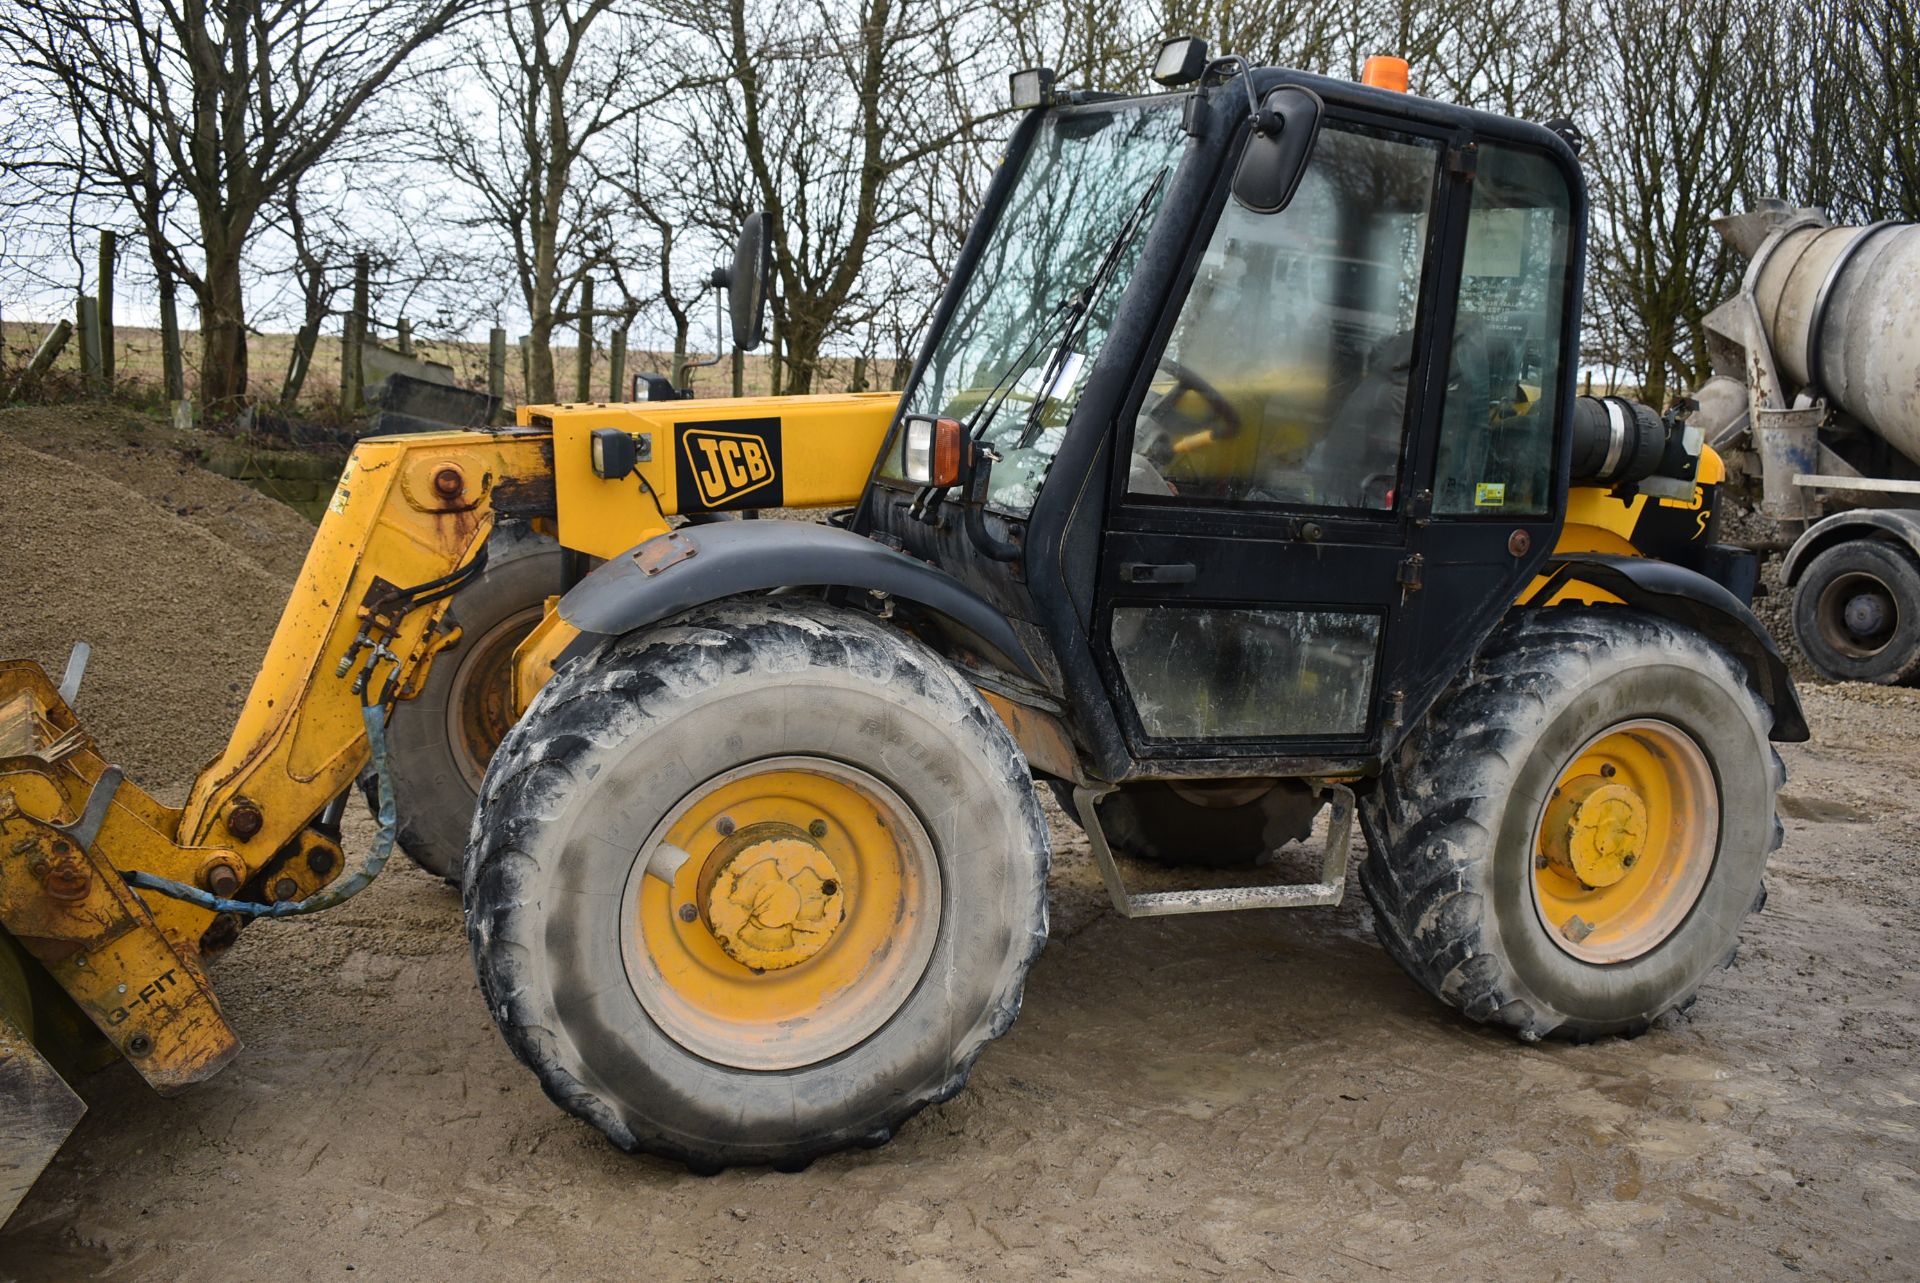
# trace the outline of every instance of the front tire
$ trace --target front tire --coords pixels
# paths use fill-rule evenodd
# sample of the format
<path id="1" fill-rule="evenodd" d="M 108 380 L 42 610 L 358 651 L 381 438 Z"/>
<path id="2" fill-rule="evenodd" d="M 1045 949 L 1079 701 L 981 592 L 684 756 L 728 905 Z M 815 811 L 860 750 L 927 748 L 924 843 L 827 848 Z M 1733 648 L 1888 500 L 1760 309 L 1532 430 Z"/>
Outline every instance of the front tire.
<path id="1" fill-rule="evenodd" d="M 1383 946 L 1431 994 L 1477 1021 L 1505 1026 L 1524 1038 L 1635 1035 L 1664 1013 L 1690 1004 L 1707 975 L 1731 962 L 1742 921 L 1764 902 L 1764 864 L 1781 839 L 1774 803 L 1784 772 L 1768 738 L 1770 715 L 1733 657 L 1696 632 L 1627 609 L 1522 611 L 1489 641 L 1472 671 L 1407 739 L 1360 810 L 1370 850 L 1360 874 Z"/>
<path id="2" fill-rule="evenodd" d="M 481 987 L 508 1044 L 559 1105 L 602 1129 L 617 1145 L 678 1160 L 701 1172 L 751 1162 L 793 1167 L 848 1145 L 881 1143 L 914 1112 L 957 1093 L 981 1050 L 1015 1019 L 1027 970 L 1046 937 L 1047 834 L 1023 757 L 990 706 L 938 656 L 867 616 L 798 597 L 723 602 L 604 646 L 558 673 L 504 740 L 488 772 L 466 866 L 465 913 Z"/>

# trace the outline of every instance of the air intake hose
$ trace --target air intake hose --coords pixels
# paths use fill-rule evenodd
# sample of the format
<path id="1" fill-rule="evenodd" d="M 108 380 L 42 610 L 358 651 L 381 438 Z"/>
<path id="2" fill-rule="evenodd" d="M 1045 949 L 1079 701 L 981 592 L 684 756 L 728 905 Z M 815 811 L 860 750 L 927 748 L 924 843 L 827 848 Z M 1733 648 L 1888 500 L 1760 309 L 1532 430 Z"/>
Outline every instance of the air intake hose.
<path id="1" fill-rule="evenodd" d="M 1671 484 L 1641 487 L 1652 492 L 1680 494 L 1682 484 L 1689 495 L 1699 459 L 1700 436 L 1675 413 L 1663 418 L 1646 405 L 1617 397 L 1576 397 L 1573 416 L 1571 476 L 1574 483 L 1626 485 L 1658 478 Z"/>

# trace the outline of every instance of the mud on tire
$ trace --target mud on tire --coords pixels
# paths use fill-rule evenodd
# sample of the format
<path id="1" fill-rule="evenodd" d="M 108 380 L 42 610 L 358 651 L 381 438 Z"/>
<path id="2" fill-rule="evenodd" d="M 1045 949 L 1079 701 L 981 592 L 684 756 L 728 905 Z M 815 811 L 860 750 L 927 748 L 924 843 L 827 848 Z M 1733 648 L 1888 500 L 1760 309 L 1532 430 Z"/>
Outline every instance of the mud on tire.
<path id="1" fill-rule="evenodd" d="M 880 1143 L 916 1111 L 956 1094 L 984 1046 L 1013 1023 L 1029 965 L 1046 939 L 1047 833 L 1023 757 L 980 695 L 927 648 L 863 615 L 799 597 L 721 602 L 604 646 L 562 669 L 504 740 L 487 774 L 465 865 L 465 916 L 481 988 L 506 1041 L 557 1104 L 601 1129 L 619 1147 L 680 1160 L 699 1172 L 750 1162 L 794 1167 L 847 1145 Z M 866 773 L 902 798 L 930 839 L 939 867 L 939 925 L 920 979 L 878 1030 L 826 1059 L 786 1068 L 751 1070 L 688 1051 L 646 1007 L 623 959 L 631 938 L 624 891 L 641 851 L 688 797 L 752 763 L 790 761 L 798 755 Z"/>
<path id="2" fill-rule="evenodd" d="M 1489 640 L 1473 668 L 1406 740 L 1360 809 L 1370 851 L 1359 873 L 1384 947 L 1428 992 L 1476 1021 L 1505 1026 L 1523 1038 L 1636 1035 L 1663 1013 L 1689 1005 L 1706 976 L 1731 962 L 1741 923 L 1764 902 L 1764 865 L 1782 838 L 1774 802 L 1785 772 L 1767 736 L 1772 719 L 1734 658 L 1698 633 L 1628 609 L 1556 609 L 1519 612 Z M 1708 873 L 1689 912 L 1657 945 L 1637 956 L 1598 965 L 1569 955 L 1550 935 L 1532 889 L 1541 810 L 1563 769 L 1596 735 L 1638 718 L 1657 719 L 1683 731 L 1704 753 L 1718 787 L 1719 834 Z"/>

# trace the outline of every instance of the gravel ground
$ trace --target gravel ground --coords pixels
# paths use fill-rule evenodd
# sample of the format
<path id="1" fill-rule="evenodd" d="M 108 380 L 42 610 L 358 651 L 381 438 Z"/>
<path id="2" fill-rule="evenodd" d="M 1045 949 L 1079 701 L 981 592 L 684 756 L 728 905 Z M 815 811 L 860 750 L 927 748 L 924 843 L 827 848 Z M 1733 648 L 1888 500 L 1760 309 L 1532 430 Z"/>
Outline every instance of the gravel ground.
<path id="1" fill-rule="evenodd" d="M 402 862 L 354 903 L 316 919 L 254 926 L 215 971 L 225 1007 L 248 1046 L 221 1078 L 163 1101 L 122 1065 L 80 1084 L 91 1114 L 0 1236 L 0 1277 L 18 1279 L 977 1278 L 1896 1279 L 1914 1278 L 1920 1242 L 1920 897 L 1915 881 L 1920 695 L 1877 687 L 1808 688 L 1813 743 L 1787 747 L 1786 842 L 1771 868 L 1769 908 L 1747 926 L 1736 967 L 1712 981 L 1694 1010 L 1633 1041 L 1528 1046 L 1464 1023 L 1420 993 L 1376 947 L 1361 896 L 1336 909 L 1123 923 L 1107 909 L 1083 838 L 1054 812 L 1053 941 L 1035 967 L 1021 1021 L 982 1060 L 966 1093 L 918 1117 L 887 1147 L 829 1158 L 796 1175 L 742 1170 L 707 1179 L 620 1152 L 550 1104 L 498 1038 L 476 991 L 453 893 Z M 122 487 L 15 446 L 0 455 L 9 525 L 48 529 L 42 542 L 6 548 L 10 610 L 0 617 L 0 654 L 63 656 L 67 637 L 87 634 L 102 651 L 81 707 L 106 743 L 158 785 L 179 787 L 226 727 L 284 593 L 285 571 L 150 498 L 134 476 Z M 215 602 L 206 575 L 244 590 Z M 356 817 L 348 846 L 369 842 L 370 825 Z"/>

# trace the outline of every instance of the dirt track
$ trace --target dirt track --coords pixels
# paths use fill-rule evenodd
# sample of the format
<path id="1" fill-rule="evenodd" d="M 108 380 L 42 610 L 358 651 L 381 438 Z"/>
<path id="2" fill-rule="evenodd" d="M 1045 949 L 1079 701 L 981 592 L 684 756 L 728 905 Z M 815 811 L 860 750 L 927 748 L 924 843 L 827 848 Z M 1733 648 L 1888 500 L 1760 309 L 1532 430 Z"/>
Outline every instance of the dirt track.
<path id="1" fill-rule="evenodd" d="M 1815 742 L 1787 748 L 1787 842 L 1773 864 L 1769 909 L 1747 929 L 1738 965 L 1712 983 L 1693 1012 L 1633 1042 L 1526 1046 L 1462 1023 L 1413 987 L 1375 945 L 1358 893 L 1339 909 L 1123 924 L 1108 912 L 1079 834 L 1058 824 L 1052 943 L 1033 973 L 1021 1021 L 981 1062 L 968 1092 L 912 1121 L 888 1147 L 828 1159 L 797 1175 L 737 1170 L 709 1180 L 619 1152 L 549 1104 L 497 1037 L 473 985 L 453 893 L 400 862 L 360 900 L 317 920 L 252 927 L 215 976 L 248 1049 L 220 1079 L 175 1100 L 159 1100 L 122 1066 L 82 1084 L 92 1113 L 0 1238 L 0 1276 L 23 1279 L 486 1278 L 1402 1278 L 1913 1278 L 1920 1262 L 1920 892 L 1915 891 L 1920 695 L 1824 687 L 1806 692 Z M 223 680 L 171 691 L 200 738 L 233 698 Z M 132 750 L 164 762 L 174 715 L 121 710 Z M 100 609 L 96 645 L 140 644 L 144 623 Z M 29 644 L 16 619 L 0 614 L 0 654 Z M 89 716 L 106 715 L 104 688 L 82 698 Z M 10 512 L 21 473 L 0 472 Z"/>

